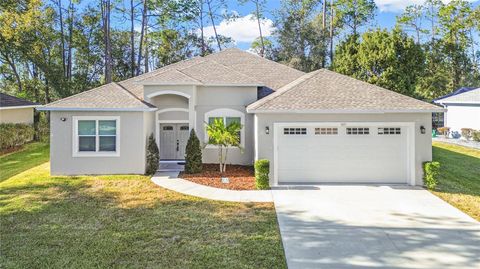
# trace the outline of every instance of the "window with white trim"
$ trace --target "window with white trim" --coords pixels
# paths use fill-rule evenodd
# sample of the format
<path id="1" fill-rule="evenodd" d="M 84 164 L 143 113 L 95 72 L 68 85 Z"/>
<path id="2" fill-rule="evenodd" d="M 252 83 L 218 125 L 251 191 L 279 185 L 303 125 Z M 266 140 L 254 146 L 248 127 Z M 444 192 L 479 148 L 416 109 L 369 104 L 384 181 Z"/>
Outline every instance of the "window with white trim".
<path id="1" fill-rule="evenodd" d="M 337 135 L 338 133 L 338 128 L 334 127 L 322 127 L 320 128 L 315 128 L 315 135 Z"/>
<path id="2" fill-rule="evenodd" d="M 381 135 L 396 135 L 401 134 L 401 128 L 399 127 L 380 127 L 382 128 L 378 128 L 378 134 Z"/>
<path id="3" fill-rule="evenodd" d="M 119 117 L 99 117 L 85 116 L 83 117 L 74 117 L 74 141 L 73 150 L 74 156 L 118 156 L 119 152 Z"/>
<path id="4" fill-rule="evenodd" d="M 284 128 L 284 135 L 306 135 L 307 133 L 307 129 L 305 128 Z"/>
<path id="5" fill-rule="evenodd" d="M 226 108 L 220 108 L 209 111 L 205 113 L 205 121 L 208 125 L 212 123 L 217 119 L 221 120 L 224 124 L 228 125 L 234 122 L 238 123 L 243 127 L 238 134 L 241 146 L 244 147 L 245 135 L 245 114 L 242 112 L 237 110 Z M 205 127 L 205 142 L 209 141 L 208 140 L 208 135 Z"/>
<path id="6" fill-rule="evenodd" d="M 369 133 L 369 128 L 365 127 L 350 127 L 346 128 L 346 134 L 349 135 L 368 135 Z"/>

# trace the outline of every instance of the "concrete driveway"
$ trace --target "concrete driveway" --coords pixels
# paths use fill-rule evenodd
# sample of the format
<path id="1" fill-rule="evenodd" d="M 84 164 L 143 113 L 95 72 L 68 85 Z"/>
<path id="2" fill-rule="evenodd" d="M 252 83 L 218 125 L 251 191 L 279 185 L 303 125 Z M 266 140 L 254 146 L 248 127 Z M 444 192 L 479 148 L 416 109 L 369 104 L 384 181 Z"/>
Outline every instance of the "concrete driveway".
<path id="1" fill-rule="evenodd" d="M 274 190 L 273 195 L 289 269 L 300 268 L 432 268 L 438 269 L 453 268 L 480 268 L 480 223 L 423 189 L 398 186 L 319 186 L 314 189 L 307 187 L 301 190 Z"/>

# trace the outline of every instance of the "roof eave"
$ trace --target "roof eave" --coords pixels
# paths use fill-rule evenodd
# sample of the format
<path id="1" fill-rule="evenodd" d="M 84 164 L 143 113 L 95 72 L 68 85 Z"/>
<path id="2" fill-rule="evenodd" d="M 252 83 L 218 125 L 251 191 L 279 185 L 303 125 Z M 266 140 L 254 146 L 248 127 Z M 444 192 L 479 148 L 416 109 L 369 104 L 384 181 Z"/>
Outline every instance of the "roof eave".
<path id="1" fill-rule="evenodd" d="M 437 100 L 439 101 L 434 101 L 435 103 L 443 105 L 454 104 L 473 104 L 480 105 L 480 101 L 455 101 L 441 100 Z"/>
<path id="2" fill-rule="evenodd" d="M 202 86 L 223 87 L 261 87 L 266 86 L 262 83 L 254 83 L 256 84 L 250 83 L 244 84 L 242 83 L 238 84 L 226 83 L 173 83 L 153 82 L 149 82 L 139 83 L 139 82 L 136 84 L 147 86 Z"/>
<path id="3" fill-rule="evenodd" d="M 40 105 L 26 105 L 24 106 L 14 106 L 0 107 L 0 110 L 15 109 L 30 108 L 34 108 L 42 106 Z"/>
<path id="4" fill-rule="evenodd" d="M 247 113 L 254 113 L 277 114 L 286 114 L 290 113 L 297 114 L 374 114 L 397 113 L 427 113 L 442 112 L 446 112 L 448 109 L 441 108 L 435 109 L 437 108 L 427 109 L 410 109 L 388 110 L 359 110 L 351 109 L 347 110 L 339 109 L 333 109 L 311 110 L 276 110 L 254 109 L 249 109 L 247 106 Z"/>
<path id="5" fill-rule="evenodd" d="M 97 111 L 128 112 L 146 112 L 155 111 L 159 109 L 157 108 L 86 108 L 66 107 L 54 107 L 42 106 L 35 109 L 42 111 Z"/>

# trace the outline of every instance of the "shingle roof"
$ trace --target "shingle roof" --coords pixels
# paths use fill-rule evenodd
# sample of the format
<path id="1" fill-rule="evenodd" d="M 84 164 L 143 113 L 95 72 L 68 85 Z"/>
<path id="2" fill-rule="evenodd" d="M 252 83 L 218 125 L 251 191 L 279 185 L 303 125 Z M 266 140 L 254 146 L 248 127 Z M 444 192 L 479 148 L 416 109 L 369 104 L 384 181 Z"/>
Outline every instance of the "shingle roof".
<path id="1" fill-rule="evenodd" d="M 30 101 L 12 96 L 4 93 L 0 93 L 0 107 L 2 108 L 11 107 L 30 106 L 34 106 L 39 104 Z"/>
<path id="2" fill-rule="evenodd" d="M 139 99 L 120 85 L 114 82 L 108 84 L 59 100 L 46 105 L 41 110 L 44 108 L 51 109 L 87 109 L 110 110 L 147 110 L 155 107 Z"/>
<path id="3" fill-rule="evenodd" d="M 471 89 L 467 91 L 463 91 L 463 92 L 448 96 L 449 97 L 440 98 L 434 101 L 436 103 L 442 104 L 447 103 L 466 103 L 464 104 L 473 103 L 480 103 L 480 88 L 476 88 L 478 89 Z"/>
<path id="4" fill-rule="evenodd" d="M 430 111 L 442 111 L 443 109 L 436 106 L 401 94 L 340 74 L 325 69 L 321 69 L 316 71 L 309 73 L 295 80 L 281 88 L 274 93 L 248 106 L 246 111 L 253 112 L 333 112 L 338 113 L 345 112 L 362 112 L 381 111 L 385 112 Z"/>
<path id="5" fill-rule="evenodd" d="M 153 106 L 143 101 L 143 84 L 155 83 L 168 85 L 175 84 L 198 85 L 246 85 L 265 86 L 274 90 L 303 75 L 303 72 L 291 68 L 238 49 L 228 49 L 203 57 L 197 57 L 178 62 L 152 71 L 117 83 L 108 84 L 55 102 L 47 105 L 43 108 L 97 108 L 101 109 L 110 108 L 138 109 Z M 131 93 L 132 97 L 125 93 Z"/>
<path id="6" fill-rule="evenodd" d="M 276 90 L 290 82 L 300 77 L 306 73 L 287 66 L 241 50 L 233 48 L 234 49 L 227 49 L 219 53 L 210 54 L 204 58 L 215 61 L 260 82 L 265 86 L 274 90 Z"/>

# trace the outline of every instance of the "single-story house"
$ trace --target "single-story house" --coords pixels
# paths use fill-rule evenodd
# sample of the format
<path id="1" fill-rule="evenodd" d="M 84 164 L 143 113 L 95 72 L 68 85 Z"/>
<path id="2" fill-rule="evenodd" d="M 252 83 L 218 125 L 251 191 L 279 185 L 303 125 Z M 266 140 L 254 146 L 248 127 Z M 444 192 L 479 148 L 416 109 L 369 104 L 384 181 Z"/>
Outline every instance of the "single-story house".
<path id="1" fill-rule="evenodd" d="M 40 106 L 36 103 L 32 102 L 3 93 L 0 93 L 0 123 L 14 123 L 33 124 L 34 120 L 34 108 Z"/>
<path id="2" fill-rule="evenodd" d="M 147 137 L 153 133 L 158 143 L 161 160 L 183 159 L 189 130 L 195 128 L 201 141 L 207 142 L 205 124 L 219 117 L 226 123 L 236 121 L 242 123 L 241 140 L 243 150 L 233 149 L 229 151 L 228 163 L 250 165 L 257 159 L 268 159 L 271 165 L 270 184 L 275 185 L 291 183 L 395 183 L 417 185 L 422 184 L 422 163 L 431 160 L 431 112 L 443 112 L 443 108 L 324 69 L 305 74 L 297 70 L 238 49 L 227 49 L 220 52 L 179 62 L 121 82 L 115 82 L 48 104 L 40 109 L 51 111 L 51 174 L 144 174 Z M 203 162 L 217 163 L 217 148 L 207 145 L 203 150 Z"/>
<path id="3" fill-rule="evenodd" d="M 477 130 L 480 130 L 480 88 L 462 88 L 454 92 L 434 100 L 434 102 L 442 106 L 448 110 L 444 114 L 444 126 L 450 127 L 450 131 L 461 133 L 461 128 L 469 128 Z"/>

